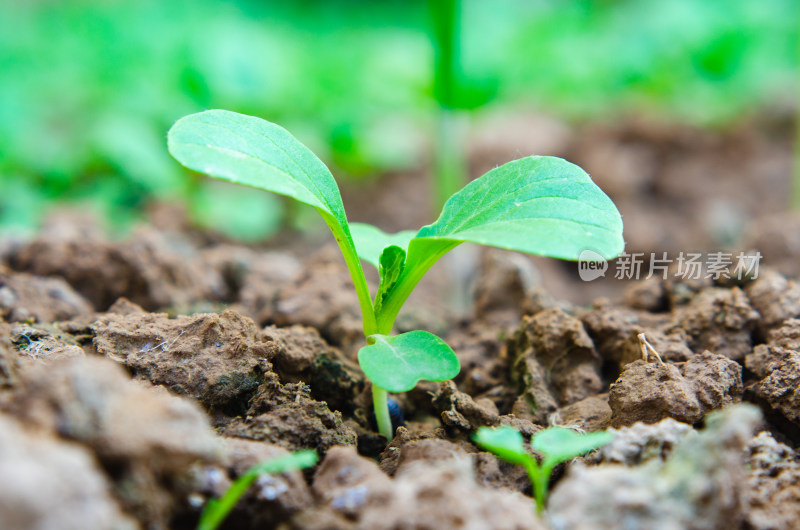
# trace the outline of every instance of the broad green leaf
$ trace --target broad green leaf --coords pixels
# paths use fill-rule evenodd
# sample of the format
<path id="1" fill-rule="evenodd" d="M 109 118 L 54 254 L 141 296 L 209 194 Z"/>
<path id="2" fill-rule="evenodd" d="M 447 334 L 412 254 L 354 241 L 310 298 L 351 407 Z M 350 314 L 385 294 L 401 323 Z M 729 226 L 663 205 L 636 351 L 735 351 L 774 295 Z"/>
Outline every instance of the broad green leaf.
<path id="1" fill-rule="evenodd" d="M 459 373 L 460 364 L 453 350 L 441 339 L 431 333 L 424 331 L 412 331 L 395 336 L 376 334 L 368 337 L 368 345 L 361 348 L 358 353 L 359 364 L 366 375 L 377 386 L 390 392 L 405 392 L 413 389 L 420 380 L 441 381 L 451 379 Z"/>
<path id="2" fill-rule="evenodd" d="M 277 474 L 307 468 L 315 465 L 318 459 L 316 451 L 312 450 L 301 450 L 294 453 L 262 462 L 251 468 L 237 478 L 221 498 L 209 500 L 202 512 L 198 526 L 198 530 L 213 530 L 218 527 L 255 480 L 262 474 Z"/>
<path id="3" fill-rule="evenodd" d="M 496 428 L 484 427 L 480 427 L 473 437 L 473 440 L 481 447 L 495 454 L 501 458 L 509 462 L 522 465 L 533 457 L 524 450 L 524 440 L 522 434 L 515 429 L 509 426 L 501 426 Z"/>
<path id="4" fill-rule="evenodd" d="M 557 157 L 533 156 L 510 162 L 491 171 L 472 182 L 448 200 L 436 222 L 421 229 L 409 247 L 409 259 L 420 241 L 433 239 L 475 243 L 569 260 L 577 260 L 583 250 L 590 249 L 608 259 L 615 257 L 623 251 L 622 226 L 621 217 L 614 204 L 580 167 Z"/>
<path id="5" fill-rule="evenodd" d="M 394 245 L 385 247 L 380 257 L 379 269 L 380 277 L 379 286 L 374 300 L 375 312 L 379 311 L 384 299 L 394 286 L 398 280 L 404 268 L 406 254 L 404 249 Z"/>
<path id="6" fill-rule="evenodd" d="M 211 110 L 182 117 L 176 122 L 168 133 L 168 148 L 173 157 L 186 167 L 220 179 L 285 195 L 316 208 L 330 228 L 342 252 L 352 278 L 359 300 L 365 329 L 376 329 L 375 319 L 369 291 L 351 235 L 338 187 L 328 168 L 307 148 L 283 128 L 262 119 L 222 110 Z"/>
<path id="7" fill-rule="evenodd" d="M 343 228 L 348 225 L 337 184 L 327 167 L 307 148 L 283 128 L 262 119 L 223 110 L 210 110 L 183 117 L 176 122 L 168 133 L 168 149 L 172 156 L 187 168 L 210 175 L 223 180 L 246 185 L 288 196 L 312 206 L 334 218 Z"/>
<path id="8" fill-rule="evenodd" d="M 374 266 L 376 268 L 380 267 L 380 258 L 382 253 L 385 248 L 393 245 L 401 248 L 407 250 L 409 241 L 418 233 L 410 230 L 401 231 L 396 233 L 387 233 L 372 225 L 364 223 L 350 223 L 350 229 L 359 258 Z"/>
<path id="9" fill-rule="evenodd" d="M 531 438 L 531 445 L 533 449 L 544 455 L 546 460 L 559 463 L 581 455 L 598 448 L 612 441 L 615 435 L 605 431 L 599 431 L 587 433 L 580 433 L 573 430 L 561 427 L 553 426 L 537 433 Z"/>
<path id="10" fill-rule="evenodd" d="M 591 250 L 609 260 L 621 253 L 624 247 L 621 217 L 614 204 L 580 167 L 556 157 L 532 156 L 507 163 L 487 173 L 469 184 L 447 201 L 437 221 L 421 229 L 408 245 L 405 270 L 395 289 L 387 298 L 378 319 L 379 330 L 388 327 L 417 283 L 434 263 L 451 249 L 464 241 L 540 255 L 576 261 L 584 250 Z"/>
<path id="11" fill-rule="evenodd" d="M 326 165 L 285 129 L 262 119 L 224 110 L 209 110 L 180 118 L 167 133 L 167 144 L 170 154 L 179 162 L 190 169 L 221 179 L 285 195 L 323 211 L 335 218 L 343 226 L 347 226 L 347 220 L 338 187 Z"/>

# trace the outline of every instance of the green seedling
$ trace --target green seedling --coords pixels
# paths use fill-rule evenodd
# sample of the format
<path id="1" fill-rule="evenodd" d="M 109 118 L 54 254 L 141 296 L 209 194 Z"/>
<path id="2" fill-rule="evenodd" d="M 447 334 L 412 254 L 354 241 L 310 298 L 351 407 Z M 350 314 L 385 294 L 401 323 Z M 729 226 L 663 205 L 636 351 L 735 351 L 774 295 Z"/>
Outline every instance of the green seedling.
<path id="1" fill-rule="evenodd" d="M 534 156 L 513 161 L 484 174 L 448 199 L 437 221 L 418 230 L 387 234 L 368 224 L 348 223 L 338 187 L 328 168 L 308 149 L 283 128 L 261 119 L 222 110 L 211 110 L 180 118 L 167 134 L 170 154 L 186 167 L 217 178 L 285 195 L 317 209 L 338 243 L 351 276 L 362 313 L 363 330 L 367 344 L 357 354 L 362 369 L 372 383 L 373 402 L 379 433 L 391 440 L 393 433 L 387 405 L 388 392 L 409 392 L 420 380 L 441 381 L 453 378 L 461 370 L 456 355 L 446 343 L 430 333 L 418 330 L 391 336 L 396 317 L 413 289 L 436 261 L 464 241 L 575 261 L 586 248 L 607 259 L 618 255 L 623 249 L 621 216 L 612 202 L 581 168 L 559 158 Z M 360 260 L 379 269 L 379 285 L 372 297 Z"/>
<path id="2" fill-rule="evenodd" d="M 315 465 L 318 459 L 317 453 L 312 450 L 301 450 L 282 457 L 275 458 L 255 465 L 235 480 L 222 497 L 209 500 L 203 510 L 198 525 L 198 530 L 214 530 L 220 525 L 247 490 L 258 477 L 265 474 L 278 474 L 307 468 Z"/>
<path id="3" fill-rule="evenodd" d="M 522 466 L 526 469 L 531 483 L 538 512 L 542 514 L 547 494 L 550 477 L 553 470 L 558 464 L 589 452 L 610 442 L 614 435 L 605 431 L 599 431 L 582 434 L 570 429 L 555 426 L 547 428 L 534 434 L 530 443 L 532 449 L 543 456 L 541 463 L 524 449 L 523 435 L 509 425 L 496 428 L 480 427 L 473 437 L 476 444 L 508 462 Z"/>

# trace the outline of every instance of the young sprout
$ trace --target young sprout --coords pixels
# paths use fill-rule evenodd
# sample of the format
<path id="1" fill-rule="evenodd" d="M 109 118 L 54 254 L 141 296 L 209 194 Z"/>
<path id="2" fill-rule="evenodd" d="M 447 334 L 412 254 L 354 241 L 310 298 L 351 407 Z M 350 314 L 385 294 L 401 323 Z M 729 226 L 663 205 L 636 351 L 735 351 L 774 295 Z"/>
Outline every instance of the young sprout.
<path id="1" fill-rule="evenodd" d="M 472 437 L 477 445 L 493 453 L 502 459 L 514 464 L 523 466 L 527 471 L 533 490 L 538 512 L 543 512 L 549 482 L 552 471 L 558 464 L 589 452 L 610 442 L 614 435 L 605 431 L 599 431 L 582 434 L 570 429 L 555 426 L 547 428 L 533 435 L 530 444 L 535 451 L 543 456 L 541 463 L 524 449 L 523 435 L 509 425 L 496 428 L 481 427 Z"/>
<path id="2" fill-rule="evenodd" d="M 316 464 L 318 457 L 316 452 L 312 450 L 301 450 L 285 456 L 271 459 L 258 464 L 247 470 L 244 474 L 237 478 L 221 498 L 209 500 L 203 510 L 196 530 L 213 530 L 218 527 L 258 476 L 265 474 L 279 474 L 310 467 Z"/>
<path id="3" fill-rule="evenodd" d="M 420 380 L 443 381 L 455 377 L 461 369 L 457 358 L 447 343 L 430 333 L 418 330 L 391 336 L 395 319 L 413 289 L 436 261 L 464 241 L 575 261 L 586 248 L 607 259 L 617 256 L 623 248 L 621 216 L 612 202 L 580 167 L 556 157 L 529 156 L 497 167 L 450 197 L 436 222 L 418 230 L 387 234 L 368 224 L 348 223 L 338 187 L 328 168 L 308 149 L 283 128 L 261 119 L 223 110 L 211 110 L 180 118 L 168 132 L 168 148 L 173 157 L 186 167 L 220 179 L 285 195 L 315 208 L 328 225 L 339 246 L 352 279 L 361 310 L 363 329 L 367 344 L 358 353 L 359 364 L 371 382 L 376 421 L 381 434 L 391 440 L 393 433 L 387 406 L 388 392 L 409 392 Z M 362 269 L 361 260 L 379 269 L 379 285 L 373 298 Z"/>

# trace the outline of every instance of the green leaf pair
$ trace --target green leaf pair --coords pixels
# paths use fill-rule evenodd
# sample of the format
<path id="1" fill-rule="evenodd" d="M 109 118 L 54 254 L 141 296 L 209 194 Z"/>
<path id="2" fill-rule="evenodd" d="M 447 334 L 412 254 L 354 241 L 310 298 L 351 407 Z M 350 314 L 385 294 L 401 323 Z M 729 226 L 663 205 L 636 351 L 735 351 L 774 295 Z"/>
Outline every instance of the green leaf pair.
<path id="1" fill-rule="evenodd" d="M 221 498 L 209 500 L 203 510 L 198 525 L 198 530 L 214 530 L 220 525 L 250 486 L 262 474 L 278 474 L 307 468 L 315 465 L 318 459 L 317 453 L 312 450 L 302 450 L 287 455 L 262 462 L 251 468 L 237 478 Z"/>
<path id="2" fill-rule="evenodd" d="M 337 184 L 327 167 L 308 149 L 281 127 L 261 119 L 222 110 L 212 110 L 183 117 L 171 129 L 168 135 L 169 152 L 186 167 L 218 178 L 288 196 L 315 208 L 327 223 L 341 250 L 354 284 L 362 313 L 363 329 L 369 343 L 359 353 L 359 363 L 373 384 L 373 396 L 380 433 L 390 439 L 393 435 L 386 406 L 386 391 L 400 392 L 410 390 L 422 379 L 441 381 L 454 377 L 460 369 L 455 353 L 442 341 L 426 332 L 414 331 L 394 337 L 390 336 L 396 317 L 413 289 L 434 263 L 464 241 L 560 258 L 575 260 L 586 248 L 610 260 L 623 250 L 621 217 L 613 204 L 582 169 L 560 158 L 532 156 L 504 164 L 469 184 L 447 201 L 437 222 L 417 230 L 388 234 L 370 225 L 348 223 Z M 377 267 L 381 276 L 374 298 L 369 291 L 360 260 Z"/>
<path id="3" fill-rule="evenodd" d="M 553 470 L 558 464 L 589 452 L 613 441 L 614 435 L 605 431 L 599 431 L 582 434 L 571 429 L 555 426 L 547 428 L 534 434 L 530 443 L 532 449 L 543 456 L 541 463 L 532 455 L 525 450 L 523 435 L 509 425 L 496 428 L 480 427 L 473 437 L 475 443 L 506 461 L 525 467 L 531 482 L 539 514 L 543 511 L 550 477 Z"/>

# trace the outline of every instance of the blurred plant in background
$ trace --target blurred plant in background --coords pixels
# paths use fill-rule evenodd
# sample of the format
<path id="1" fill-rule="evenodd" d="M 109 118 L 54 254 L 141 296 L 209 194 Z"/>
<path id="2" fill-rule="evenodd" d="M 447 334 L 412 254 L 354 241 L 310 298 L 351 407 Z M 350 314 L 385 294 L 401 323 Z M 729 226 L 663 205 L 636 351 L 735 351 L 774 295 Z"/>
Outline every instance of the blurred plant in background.
<path id="1" fill-rule="evenodd" d="M 355 178 L 424 166 L 441 97 L 435 93 L 434 47 L 430 41 L 431 11 L 426 0 L 377 2 L 355 0 L 279 2 L 203 0 L 72 0 L 63 2 L 0 0 L 0 227 L 32 227 L 55 201 L 88 201 L 120 226 L 135 218 L 151 199 L 181 199 L 200 222 L 246 239 L 259 239 L 277 228 L 284 216 L 280 203 L 270 196 L 207 183 L 189 176 L 168 158 L 164 145 L 165 130 L 180 116 L 215 106 L 257 115 L 287 126 L 326 161 Z M 795 0 L 670 1 L 630 0 L 532 2 L 517 0 L 495 3 L 461 0 L 459 73 L 467 90 L 479 95 L 477 107 L 492 98 L 487 107 L 527 105 L 573 119 L 598 118 L 630 108 L 703 124 L 720 124 L 794 93 L 797 32 Z"/>

